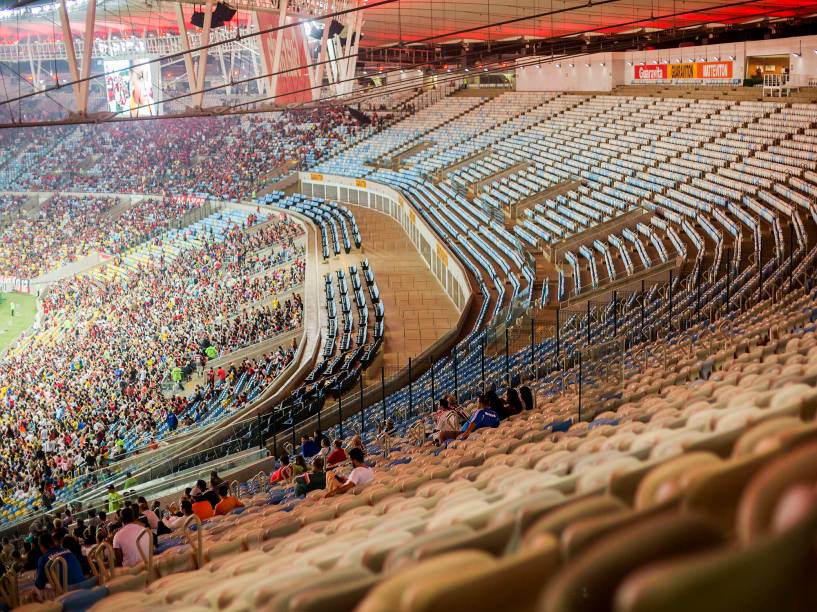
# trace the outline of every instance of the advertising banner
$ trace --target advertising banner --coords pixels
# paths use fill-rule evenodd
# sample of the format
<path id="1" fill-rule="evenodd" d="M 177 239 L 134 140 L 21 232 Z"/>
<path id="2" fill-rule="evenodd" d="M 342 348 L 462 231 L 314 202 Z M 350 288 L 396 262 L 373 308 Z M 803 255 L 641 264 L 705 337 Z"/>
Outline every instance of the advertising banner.
<path id="1" fill-rule="evenodd" d="M 729 61 L 720 62 L 708 62 L 634 65 L 634 81 L 669 81 L 676 82 L 722 80 L 733 80 L 734 73 L 733 62 Z"/>

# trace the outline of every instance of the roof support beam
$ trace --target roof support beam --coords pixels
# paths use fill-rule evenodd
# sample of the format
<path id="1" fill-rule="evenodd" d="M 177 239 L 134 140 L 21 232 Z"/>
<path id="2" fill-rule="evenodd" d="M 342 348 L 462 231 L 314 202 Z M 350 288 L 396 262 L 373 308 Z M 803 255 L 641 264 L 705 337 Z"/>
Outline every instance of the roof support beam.
<path id="1" fill-rule="evenodd" d="M 196 79 L 187 31 L 187 28 L 183 13 L 182 4 L 175 4 L 175 10 L 178 24 L 180 43 L 182 49 L 185 53 L 183 54 L 189 89 L 191 93 L 197 90 L 196 85 Z"/>
<path id="2" fill-rule="evenodd" d="M 279 0 L 278 30 L 274 32 L 274 40 L 272 64 L 270 72 L 270 95 L 277 96 L 277 83 L 281 57 L 284 35 L 283 27 L 286 23 L 288 0 Z"/>
<path id="3" fill-rule="evenodd" d="M 75 99 L 76 109 L 78 112 L 81 104 L 80 79 L 79 69 L 77 63 L 73 37 L 70 26 L 65 0 L 60 0 L 60 4 L 58 9 L 60 18 L 63 40 L 65 46 L 68 63 L 72 81 L 72 87 Z"/>
<path id="4" fill-rule="evenodd" d="M 83 37 L 83 51 L 81 73 L 83 80 L 80 84 L 80 98 L 77 110 L 82 114 L 87 114 L 90 82 L 87 78 L 90 76 L 91 62 L 93 53 L 95 24 L 96 0 L 90 0 L 86 6 L 85 27 Z"/>
<path id="5" fill-rule="evenodd" d="M 198 75 L 196 83 L 195 95 L 194 99 L 196 108 L 201 108 L 203 104 L 204 91 L 203 90 L 205 82 L 208 53 L 208 46 L 210 43 L 210 33 L 212 21 L 213 0 L 207 0 L 205 7 L 204 24 L 202 35 L 202 48 L 199 52 Z"/>

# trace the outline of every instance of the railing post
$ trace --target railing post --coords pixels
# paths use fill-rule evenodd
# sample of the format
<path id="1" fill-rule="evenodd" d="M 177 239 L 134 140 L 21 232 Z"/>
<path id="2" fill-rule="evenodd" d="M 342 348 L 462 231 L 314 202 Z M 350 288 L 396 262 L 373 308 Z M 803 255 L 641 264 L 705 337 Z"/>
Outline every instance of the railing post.
<path id="1" fill-rule="evenodd" d="M 277 421 L 275 411 L 273 407 L 272 416 L 272 424 L 273 446 L 273 454 L 276 460 L 278 456 L 277 447 Z"/>
<path id="2" fill-rule="evenodd" d="M 645 338 L 645 333 L 644 329 L 645 325 L 645 304 L 646 300 L 645 287 L 645 282 L 642 278 L 641 285 L 641 340 L 643 341 Z"/>
<path id="3" fill-rule="evenodd" d="M 530 334 L 530 361 L 531 369 L 534 373 L 532 378 L 537 378 L 536 373 L 534 370 L 535 366 L 535 321 L 533 317 L 531 317 Z"/>
<path id="4" fill-rule="evenodd" d="M 617 291 L 613 291 L 613 337 L 615 338 L 617 335 Z"/>
<path id="5" fill-rule="evenodd" d="M 732 269 L 731 260 L 731 250 L 727 248 L 727 274 L 726 297 L 726 314 L 728 315 L 731 310 L 731 273 Z"/>
<path id="6" fill-rule="evenodd" d="M 757 265 L 758 271 L 758 303 L 762 302 L 763 282 L 763 270 L 762 259 L 758 253 Z"/>
<path id="7" fill-rule="evenodd" d="M 556 313 L 556 348 L 555 346 L 556 354 L 556 359 L 558 364 L 560 357 L 560 348 L 561 350 L 560 341 L 561 341 L 560 334 L 560 310 L 561 309 L 557 308 Z"/>
<path id="8" fill-rule="evenodd" d="M 322 431 L 321 422 L 321 408 L 320 403 L 316 403 L 317 411 L 317 429 L 321 431 Z"/>
<path id="9" fill-rule="evenodd" d="M 793 286 L 793 266 L 794 244 L 794 237 L 793 222 L 791 219 L 789 223 L 790 229 L 789 233 L 790 247 L 789 272 L 789 291 L 791 291 Z"/>
<path id="10" fill-rule="evenodd" d="M 386 404 L 385 385 L 385 370 L 383 366 L 381 366 L 381 398 L 382 408 L 384 427 L 385 432 L 385 423 L 387 416 Z"/>
<path id="11" fill-rule="evenodd" d="M 412 377 L 412 359 L 413 358 L 409 357 L 408 362 L 408 392 L 409 414 L 410 419 L 413 415 L 413 390 L 412 386 L 413 382 Z"/>
<path id="12" fill-rule="evenodd" d="M 696 323 L 700 322 L 700 272 L 699 270 L 696 276 Z"/>
<path id="13" fill-rule="evenodd" d="M 580 349 L 578 352 L 579 369 L 578 378 L 578 421 L 581 422 L 582 400 L 583 369 L 582 353 Z"/>
<path id="14" fill-rule="evenodd" d="M 484 335 L 480 343 L 480 359 L 481 375 L 481 379 L 482 393 L 485 394 L 485 344 L 486 340 Z"/>
<path id="15" fill-rule="evenodd" d="M 363 397 L 363 379 L 362 374 L 359 378 L 359 393 L 360 425 L 360 431 L 362 436 L 365 426 L 364 402 Z"/>
<path id="16" fill-rule="evenodd" d="M 435 403 L 436 399 L 435 378 L 435 364 L 433 355 L 430 355 L 430 367 L 431 389 L 432 411 L 434 410 Z"/>
<path id="17" fill-rule="evenodd" d="M 261 426 L 261 416 L 259 412 L 257 415 L 258 443 L 259 443 L 259 450 L 262 450 L 264 447 L 264 438 Z"/>
<path id="18" fill-rule="evenodd" d="M 586 316 L 587 326 L 587 341 L 588 347 L 591 343 L 591 332 L 590 309 L 590 301 L 588 298 L 587 305 L 587 312 Z"/>
<path id="19" fill-rule="evenodd" d="M 291 409 L 290 412 L 290 418 L 292 425 L 292 442 L 293 450 L 295 449 L 296 445 L 296 440 L 295 421 L 294 414 Z"/>
<path id="20" fill-rule="evenodd" d="M 340 393 L 338 397 L 338 413 L 339 433 L 339 437 L 342 441 L 344 437 L 343 425 L 343 421 L 342 398 L 342 393 Z"/>
<path id="21" fill-rule="evenodd" d="M 459 385 L 458 372 L 458 346 L 455 344 L 453 348 L 452 356 L 452 360 L 454 383 L 454 396 L 459 402 L 459 396 L 458 389 Z"/>
<path id="22" fill-rule="evenodd" d="M 505 330 L 505 370 L 506 386 L 510 387 L 511 385 L 510 373 L 509 364 L 509 331 L 506 323 Z"/>

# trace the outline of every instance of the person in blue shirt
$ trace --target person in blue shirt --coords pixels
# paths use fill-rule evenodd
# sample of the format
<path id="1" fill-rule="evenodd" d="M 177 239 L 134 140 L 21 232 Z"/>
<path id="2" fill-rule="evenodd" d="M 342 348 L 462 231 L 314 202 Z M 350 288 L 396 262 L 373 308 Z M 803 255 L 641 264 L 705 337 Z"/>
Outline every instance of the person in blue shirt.
<path id="1" fill-rule="evenodd" d="M 474 413 L 463 425 L 458 439 L 466 440 L 473 432 L 479 429 L 487 427 L 495 428 L 499 426 L 500 419 L 496 412 L 490 408 L 490 398 L 484 394 L 480 396 L 478 408 Z"/>
<path id="2" fill-rule="evenodd" d="M 167 421 L 167 427 L 169 431 L 175 431 L 178 426 L 178 418 L 174 412 L 171 409 L 168 413 L 166 423 Z"/>
<path id="3" fill-rule="evenodd" d="M 319 443 L 315 442 L 311 437 L 304 435 L 306 436 L 302 436 L 302 442 L 301 453 L 305 459 L 311 458 L 319 453 L 321 449 Z"/>
<path id="4" fill-rule="evenodd" d="M 45 572 L 45 568 L 47 564 L 52 558 L 61 557 L 65 559 L 67 566 L 67 582 L 69 586 L 79 583 L 85 580 L 79 561 L 72 552 L 56 543 L 49 532 L 42 532 L 38 538 L 39 547 L 42 552 L 42 556 L 38 558 L 36 576 L 34 584 L 37 588 L 41 590 L 45 588 L 48 582 Z"/>

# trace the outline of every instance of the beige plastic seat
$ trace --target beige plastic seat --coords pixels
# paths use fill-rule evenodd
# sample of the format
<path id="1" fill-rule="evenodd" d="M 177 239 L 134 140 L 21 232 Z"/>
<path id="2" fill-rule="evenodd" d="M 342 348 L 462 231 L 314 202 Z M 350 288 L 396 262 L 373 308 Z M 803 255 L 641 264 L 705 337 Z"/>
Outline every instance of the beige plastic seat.
<path id="1" fill-rule="evenodd" d="M 407 584 L 395 611 L 408 612 L 430 612 L 438 610 L 447 610 L 453 612 L 469 612 L 475 610 L 531 610 L 542 585 L 555 571 L 559 564 L 558 546 L 553 536 L 540 536 L 534 544 L 524 550 L 483 565 L 465 566 L 459 571 L 445 573 L 439 572 Z M 423 568 L 421 563 L 416 569 Z"/>
<path id="2" fill-rule="evenodd" d="M 626 529 L 620 530 L 597 542 L 553 577 L 543 593 L 537 609 L 543 612 L 568 612 L 592 610 L 608 610 L 612 608 L 615 591 L 622 580 L 630 573 L 656 561 L 720 546 L 724 540 L 722 534 L 709 522 L 693 516 L 658 516 Z"/>
<path id="3" fill-rule="evenodd" d="M 492 566 L 495 562 L 491 556 L 484 552 L 472 551 L 460 551 L 432 558 L 420 564 L 405 569 L 387 577 L 369 593 L 357 608 L 357 612 L 396 612 L 403 609 L 403 596 L 411 585 L 421 583 L 440 575 L 474 576 Z"/>

